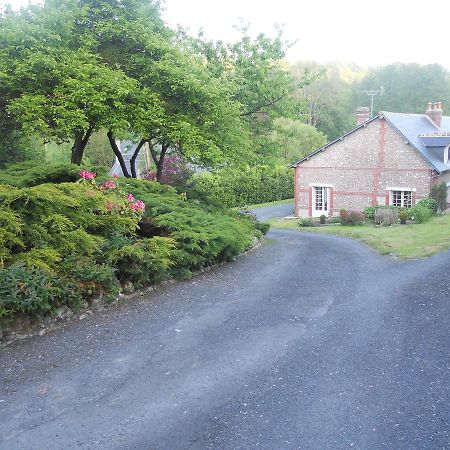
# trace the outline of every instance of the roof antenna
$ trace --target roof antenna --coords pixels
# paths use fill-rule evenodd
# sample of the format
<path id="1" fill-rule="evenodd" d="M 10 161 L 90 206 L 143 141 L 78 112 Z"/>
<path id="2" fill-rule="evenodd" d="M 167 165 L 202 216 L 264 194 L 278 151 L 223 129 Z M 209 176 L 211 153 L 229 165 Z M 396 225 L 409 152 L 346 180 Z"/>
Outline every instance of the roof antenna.
<path id="1" fill-rule="evenodd" d="M 370 117 L 372 117 L 373 113 L 373 102 L 374 96 L 382 96 L 384 91 L 383 86 L 381 85 L 379 90 L 373 90 L 361 91 L 359 92 L 364 93 L 367 95 L 371 97 L 370 113 Z"/>

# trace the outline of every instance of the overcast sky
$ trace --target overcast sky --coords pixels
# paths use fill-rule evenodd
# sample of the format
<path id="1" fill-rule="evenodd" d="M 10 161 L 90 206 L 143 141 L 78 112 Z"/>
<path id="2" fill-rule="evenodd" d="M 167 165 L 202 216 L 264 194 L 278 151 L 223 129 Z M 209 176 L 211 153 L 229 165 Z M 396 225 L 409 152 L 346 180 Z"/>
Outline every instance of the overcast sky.
<path id="1" fill-rule="evenodd" d="M 288 57 L 291 61 L 304 60 L 353 62 L 365 66 L 374 66 L 397 62 L 438 63 L 450 70 L 450 53 L 448 49 L 447 19 L 450 15 L 450 0 L 379 0 L 375 1 L 347 0 L 230 0 L 219 1 L 210 0 L 166 0 L 163 16 L 169 25 L 174 26 L 179 24 L 195 33 L 199 28 L 203 28 L 207 37 L 228 41 L 237 38 L 233 26 L 239 23 L 239 18 L 251 23 L 251 29 L 256 33 L 261 31 L 269 35 L 274 35 L 274 24 L 284 25 L 286 38 L 297 43 L 288 53 Z M 15 6 L 26 4 L 27 0 L 12 0 L 8 2 Z"/>

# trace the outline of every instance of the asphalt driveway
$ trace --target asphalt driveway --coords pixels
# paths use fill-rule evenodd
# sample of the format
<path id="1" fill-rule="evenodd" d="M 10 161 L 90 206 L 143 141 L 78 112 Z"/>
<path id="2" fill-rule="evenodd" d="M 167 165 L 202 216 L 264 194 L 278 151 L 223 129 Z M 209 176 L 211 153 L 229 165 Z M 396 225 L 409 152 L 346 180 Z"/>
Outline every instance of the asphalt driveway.
<path id="1" fill-rule="evenodd" d="M 368 247 L 341 237 L 272 230 L 263 245 L 230 264 L 186 282 L 168 285 L 140 300 L 112 307 L 79 323 L 69 323 L 62 329 L 0 350 L 0 449 L 250 449 L 440 449 L 449 448 L 450 274 L 450 251 L 422 261 L 400 262 L 377 255 Z"/>

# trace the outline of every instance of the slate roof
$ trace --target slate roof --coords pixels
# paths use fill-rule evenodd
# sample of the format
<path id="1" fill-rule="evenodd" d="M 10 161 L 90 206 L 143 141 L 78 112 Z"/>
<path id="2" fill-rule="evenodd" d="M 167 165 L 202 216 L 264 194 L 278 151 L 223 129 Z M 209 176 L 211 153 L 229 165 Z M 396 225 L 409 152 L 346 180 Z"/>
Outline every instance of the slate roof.
<path id="1" fill-rule="evenodd" d="M 289 167 L 294 167 L 318 153 L 324 151 L 335 143 L 343 139 L 350 134 L 365 126 L 369 123 L 383 116 L 393 128 L 397 130 L 421 155 L 434 169 L 441 173 L 450 170 L 450 166 L 445 164 L 443 160 L 443 152 L 445 147 L 450 144 L 450 116 L 442 116 L 441 128 L 437 127 L 432 120 L 428 118 L 425 114 L 410 114 L 386 112 L 382 112 L 368 121 L 356 127 L 337 139 L 329 143 L 293 164 Z"/>
<path id="2" fill-rule="evenodd" d="M 410 143 L 422 156 L 429 164 L 439 172 L 444 172 L 450 170 L 450 166 L 444 164 L 443 157 L 443 151 L 446 145 L 450 145 L 450 137 L 439 136 L 441 145 L 436 145 L 428 139 L 423 139 L 422 135 L 435 135 L 450 132 L 450 117 L 444 115 L 442 118 L 441 128 L 437 127 L 425 114 L 407 114 L 401 113 L 383 112 L 382 114 L 391 125 L 407 139 Z"/>

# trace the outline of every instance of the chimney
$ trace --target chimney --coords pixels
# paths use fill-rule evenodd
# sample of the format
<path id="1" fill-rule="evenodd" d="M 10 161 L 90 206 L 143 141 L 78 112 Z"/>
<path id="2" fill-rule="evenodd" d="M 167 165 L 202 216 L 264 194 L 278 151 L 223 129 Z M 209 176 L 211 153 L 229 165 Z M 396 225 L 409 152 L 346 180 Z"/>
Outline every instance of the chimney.
<path id="1" fill-rule="evenodd" d="M 370 119 L 370 109 L 367 107 L 358 107 L 356 111 L 357 126 L 362 124 Z"/>
<path id="2" fill-rule="evenodd" d="M 433 121 L 436 126 L 440 128 L 441 127 L 442 119 L 442 102 L 432 103 L 433 102 L 428 102 L 427 107 L 425 114 Z"/>

